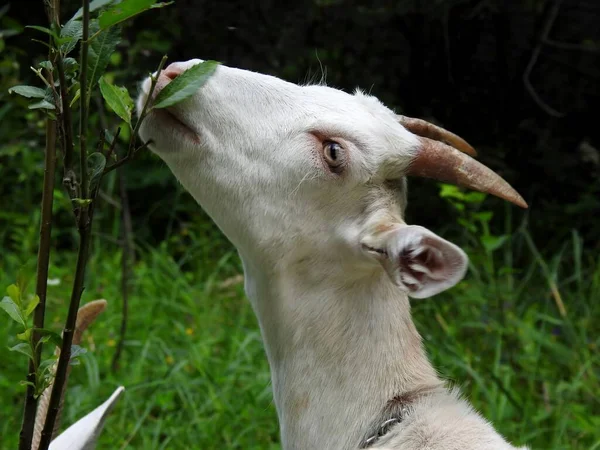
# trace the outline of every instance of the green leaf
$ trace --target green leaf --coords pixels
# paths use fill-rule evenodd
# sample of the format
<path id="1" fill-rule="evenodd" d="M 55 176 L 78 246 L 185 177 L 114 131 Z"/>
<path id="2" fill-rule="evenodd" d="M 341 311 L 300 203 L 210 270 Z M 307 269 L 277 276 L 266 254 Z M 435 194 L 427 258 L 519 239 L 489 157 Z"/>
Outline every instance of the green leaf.
<path id="1" fill-rule="evenodd" d="M 43 328 L 35 328 L 35 332 L 39 334 L 43 339 L 44 337 L 44 342 L 48 341 L 48 340 L 58 347 L 62 347 L 62 338 L 60 334 L 52 330 Z"/>
<path id="2" fill-rule="evenodd" d="M 25 326 L 25 321 L 22 315 L 18 305 L 11 297 L 5 296 L 0 303 L 0 308 L 4 310 L 13 320 Z"/>
<path id="3" fill-rule="evenodd" d="M 46 60 L 39 63 L 39 67 L 47 70 L 52 71 L 53 69 L 53 67 L 50 61 Z"/>
<path id="4" fill-rule="evenodd" d="M 87 351 L 86 349 L 78 345 L 73 344 L 71 348 L 71 352 L 70 359 L 73 360 L 82 355 L 88 352 Z"/>
<path id="5" fill-rule="evenodd" d="M 61 30 L 61 41 L 60 50 L 65 56 L 72 51 L 82 37 L 83 26 L 81 21 L 71 19 L 65 24 Z"/>
<path id="6" fill-rule="evenodd" d="M 215 61 L 208 60 L 193 66 L 177 77 L 163 88 L 157 96 L 153 108 L 165 108 L 173 105 L 191 96 L 206 83 L 215 71 L 219 63 Z"/>
<path id="7" fill-rule="evenodd" d="M 119 27 L 115 27 L 101 33 L 96 39 L 92 40 L 89 46 L 88 63 L 87 69 L 88 71 L 88 88 L 87 95 L 91 92 L 95 84 L 104 72 L 108 64 L 111 55 L 120 41 L 121 31 Z M 99 29 L 97 22 L 90 23 L 90 32 L 93 33 Z"/>
<path id="8" fill-rule="evenodd" d="M 107 82 L 104 77 L 101 77 L 99 81 L 100 90 L 105 101 L 116 114 L 128 124 L 131 125 L 131 114 L 134 104 L 126 88 L 113 85 Z"/>
<path id="9" fill-rule="evenodd" d="M 23 342 L 18 344 L 8 349 L 11 351 L 14 351 L 19 352 L 27 356 L 31 359 L 33 359 L 33 354 L 32 356 L 30 345 L 27 343 Z"/>
<path id="10" fill-rule="evenodd" d="M 87 161 L 87 168 L 89 183 L 90 192 L 95 192 L 106 165 L 106 158 L 102 153 L 98 152 L 94 152 L 88 156 Z"/>
<path id="11" fill-rule="evenodd" d="M 92 0 L 94 1 L 90 2 L 89 8 L 90 12 L 91 13 L 109 4 L 114 2 L 116 0 Z M 82 18 L 83 13 L 83 9 L 81 7 L 70 20 L 74 20 Z"/>
<path id="12" fill-rule="evenodd" d="M 69 106 L 72 107 L 78 101 L 80 97 L 81 91 L 82 90 L 78 89 L 75 94 L 72 100 L 71 101 Z"/>
<path id="13" fill-rule="evenodd" d="M 21 301 L 21 291 L 18 285 L 14 284 L 12 284 L 7 287 L 6 291 L 9 297 L 20 307 Z"/>
<path id="14" fill-rule="evenodd" d="M 30 109 L 48 109 L 53 110 L 55 109 L 55 105 L 46 100 L 41 100 L 41 101 L 34 103 L 31 104 L 27 107 Z"/>
<path id="15" fill-rule="evenodd" d="M 34 25 L 28 25 L 24 28 L 29 28 L 42 32 L 51 36 L 55 38 L 59 38 L 58 37 L 54 31 L 48 28 L 40 26 Z"/>
<path id="16" fill-rule="evenodd" d="M 501 236 L 482 236 L 481 239 L 482 244 L 487 252 L 492 252 L 501 247 L 505 243 L 508 238 L 505 234 Z"/>
<path id="17" fill-rule="evenodd" d="M 99 17 L 100 28 L 105 29 L 131 18 L 149 9 L 157 8 L 161 8 L 172 3 L 173 2 L 163 3 L 156 3 L 156 0 L 123 0 L 123 1 L 104 11 Z"/>
<path id="18" fill-rule="evenodd" d="M 32 86 L 24 85 L 19 85 L 11 88 L 7 91 L 11 94 L 15 93 L 16 94 L 23 96 L 27 98 L 45 98 L 46 94 L 45 90 L 41 88 Z"/>
<path id="19" fill-rule="evenodd" d="M 27 342 L 29 342 L 29 340 L 31 336 L 32 329 L 31 328 L 27 328 L 23 333 L 20 333 L 16 335 L 18 339 Z"/>
<path id="20" fill-rule="evenodd" d="M 41 361 L 41 362 L 39 366 L 40 371 L 44 372 L 45 371 L 49 371 L 52 367 L 57 361 L 57 357 L 52 357 Z"/>
<path id="21" fill-rule="evenodd" d="M 34 295 L 34 296 L 30 301 L 25 311 L 25 315 L 26 317 L 30 316 L 39 303 L 40 299 L 38 295 Z"/>

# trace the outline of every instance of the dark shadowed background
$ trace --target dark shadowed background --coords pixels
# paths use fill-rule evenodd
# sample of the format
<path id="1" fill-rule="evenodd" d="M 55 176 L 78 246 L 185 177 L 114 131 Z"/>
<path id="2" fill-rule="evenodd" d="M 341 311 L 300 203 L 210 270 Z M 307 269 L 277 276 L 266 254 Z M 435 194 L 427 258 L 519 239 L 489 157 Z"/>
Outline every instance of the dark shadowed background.
<path id="1" fill-rule="evenodd" d="M 591 0 L 537 1 L 518 0 L 358 2 L 327 0 L 284 2 L 274 0 L 252 1 L 231 1 L 177 0 L 172 7 L 139 17 L 127 31 L 129 39 L 121 45 L 121 57 L 127 64 L 115 65 L 115 78 L 131 87 L 156 66 L 163 53 L 168 53 L 170 61 L 198 58 L 218 60 L 228 65 L 273 74 L 293 82 L 317 81 L 324 77 L 329 85 L 349 91 L 359 87 L 372 93 L 399 113 L 426 118 L 460 134 L 478 149 L 481 159 L 511 182 L 530 204 L 529 223 L 534 236 L 544 236 L 544 248 L 559 246 L 576 226 L 590 248 L 599 249 L 600 231 L 596 216 L 600 211 L 600 152 L 598 111 L 600 98 L 600 3 Z M 145 157 L 141 163 L 128 167 L 132 203 L 139 229 L 159 240 L 164 237 L 165 211 L 158 203 L 172 204 L 178 196 L 176 183 L 156 158 Z M 410 193 L 409 220 L 439 229 L 453 209 L 438 198 L 436 184 L 413 179 Z M 20 69 L 9 74 L 13 77 L 32 78 L 29 67 L 32 54 L 44 56 L 42 46 L 29 40 L 37 35 L 31 29 L 5 42 L 20 49 L 17 53 Z M 12 1 L 9 16 L 23 24 L 46 24 L 43 9 L 32 7 L 34 2 Z M 176 221 L 194 213 L 185 198 L 177 202 Z M 10 200 L 19 183 L 10 185 L 4 175 L 2 203 Z M 13 137 L 6 129 L 27 126 L 3 116 L 2 136 Z M 489 198 L 489 208 L 503 213 L 502 202 Z M 62 10 L 74 11 L 76 2 L 66 1 Z M 6 167 L 6 155 L 0 155 L 0 162 Z M 7 96 L 5 88 L 0 94 L 4 101 Z"/>

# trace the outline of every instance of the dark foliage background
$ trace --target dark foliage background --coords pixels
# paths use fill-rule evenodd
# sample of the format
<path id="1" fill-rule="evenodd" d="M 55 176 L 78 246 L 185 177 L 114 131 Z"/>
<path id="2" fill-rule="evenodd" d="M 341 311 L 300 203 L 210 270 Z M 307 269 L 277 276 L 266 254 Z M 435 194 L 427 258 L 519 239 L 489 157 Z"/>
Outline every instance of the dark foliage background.
<path id="1" fill-rule="evenodd" d="M 591 0 L 539 1 L 440 0 L 436 1 L 356 2 L 337 0 L 306 0 L 287 3 L 274 0 L 234 1 L 177 0 L 172 7 L 141 17 L 127 30 L 128 40 L 121 45 L 121 57 L 127 61 L 114 73 L 119 82 L 133 85 L 155 66 L 164 51 L 172 61 L 194 58 L 215 59 L 229 65 L 273 74 L 295 82 L 310 82 L 325 76 L 328 84 L 351 92 L 356 86 L 368 90 L 399 112 L 432 120 L 464 136 L 479 150 L 481 160 L 502 174 L 522 193 L 532 208 L 527 215 L 533 235 L 543 237 L 545 249 L 554 250 L 576 226 L 590 249 L 600 249 L 600 232 L 595 215 L 600 211 L 600 161 L 597 111 L 600 98 L 600 3 Z M 143 161 L 127 168 L 137 235 L 155 242 L 164 238 L 168 227 L 199 215 L 186 195 L 181 196 L 175 181 L 156 159 L 146 154 Z M 438 197 L 436 184 L 413 180 L 409 220 L 439 229 L 453 211 Z M 0 155 L 3 170 L 1 203 L 4 216 L 7 211 L 29 213 L 32 202 L 14 202 L 15 196 L 22 196 L 23 180 L 6 166 L 15 167 L 5 149 Z M 39 150 L 41 129 L 27 130 L 31 123 L 19 107 L 9 105 L 2 118 L 3 143 L 21 141 L 26 136 Z M 33 78 L 28 69 L 32 55 L 43 57 L 43 48 L 31 39 L 35 34 L 29 29 L 5 43 L 14 47 L 19 67 L 10 74 L 12 80 Z M 45 24 L 43 8 L 33 8 L 32 2 L 12 1 L 9 16 L 21 24 Z M 488 206 L 502 214 L 504 206 L 492 198 Z M 77 2 L 63 2 L 64 11 L 74 11 Z M 0 99 L 7 100 L 5 79 Z M 160 205 L 176 203 L 175 211 Z"/>

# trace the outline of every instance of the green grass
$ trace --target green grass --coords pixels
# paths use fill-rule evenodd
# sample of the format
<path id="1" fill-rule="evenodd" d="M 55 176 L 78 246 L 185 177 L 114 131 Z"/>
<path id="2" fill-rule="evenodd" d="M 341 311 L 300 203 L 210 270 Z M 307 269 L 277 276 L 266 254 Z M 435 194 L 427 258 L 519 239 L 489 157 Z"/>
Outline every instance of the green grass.
<path id="1" fill-rule="evenodd" d="M 221 243 L 217 253 L 206 252 L 207 242 L 201 240 L 180 259 L 173 260 L 173 248 L 142 249 L 142 259 L 135 264 L 129 328 L 120 373 L 109 373 L 120 321 L 119 249 L 97 240 L 90 267 L 84 301 L 106 297 L 110 306 L 89 331 L 82 344 L 89 349 L 71 375 L 63 424 L 70 424 L 102 402 L 120 383 L 127 388 L 107 423 L 98 448 L 121 449 L 280 449 L 268 369 L 256 321 L 239 283 L 224 287 L 220 284 L 241 271 L 238 260 L 228 246 Z M 544 261 L 526 234 L 517 234 L 499 250 L 508 264 L 513 258 L 530 262 L 520 269 L 496 268 L 490 255 L 482 250 L 470 250 L 473 266 L 467 279 L 444 295 L 413 303 L 415 319 L 429 353 L 441 374 L 461 386 L 468 399 L 511 441 L 538 449 L 600 449 L 600 332 L 600 261 L 585 257 L 577 234 L 556 257 Z M 15 343 L 16 329 L 5 315 L 0 315 L 0 449 L 16 448 L 24 388 L 18 384 L 25 374 L 25 358 L 6 349 Z M 74 254 L 63 254 L 49 275 L 61 283 L 50 288 L 47 323 L 58 330 L 63 319 L 72 278 L 70 274 Z M 18 257 L 5 253 L 0 262 L 0 285 L 4 287 L 14 281 Z"/>

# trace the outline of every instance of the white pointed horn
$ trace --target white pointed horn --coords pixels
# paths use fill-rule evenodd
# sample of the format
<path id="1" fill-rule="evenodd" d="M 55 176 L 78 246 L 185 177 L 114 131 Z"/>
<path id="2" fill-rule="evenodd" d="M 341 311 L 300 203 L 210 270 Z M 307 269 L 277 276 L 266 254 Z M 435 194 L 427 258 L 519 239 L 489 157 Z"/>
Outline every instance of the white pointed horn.
<path id="1" fill-rule="evenodd" d="M 78 421 L 69 427 L 50 444 L 49 450 L 94 450 L 96 446 L 97 440 L 103 428 L 107 416 L 115 405 L 118 399 L 124 390 L 124 386 L 119 386 L 114 392 L 109 399 Z"/>

